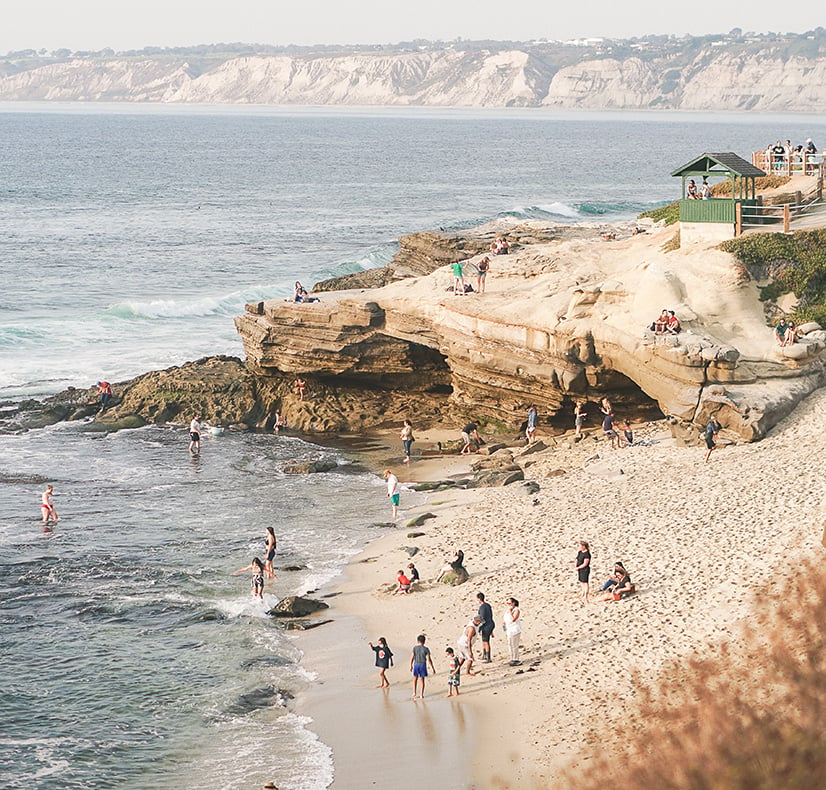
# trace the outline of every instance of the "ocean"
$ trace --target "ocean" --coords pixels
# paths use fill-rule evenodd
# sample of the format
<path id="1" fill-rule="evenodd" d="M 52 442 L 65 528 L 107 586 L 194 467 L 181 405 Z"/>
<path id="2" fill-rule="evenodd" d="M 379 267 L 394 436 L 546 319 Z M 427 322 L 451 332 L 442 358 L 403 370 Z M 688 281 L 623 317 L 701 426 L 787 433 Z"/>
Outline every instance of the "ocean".
<path id="1" fill-rule="evenodd" d="M 115 381 L 210 354 L 243 354 L 231 321 L 246 301 L 289 296 L 295 279 L 306 283 L 384 264 L 393 256 L 399 235 L 421 229 L 468 227 L 503 215 L 569 222 L 623 220 L 679 195 L 679 182 L 669 172 L 706 151 L 734 151 L 744 156 L 778 138 L 823 140 L 824 120 L 798 116 L 353 109 L 20 104 L 0 106 L 0 401 L 37 397 L 104 379 Z M 280 596 L 322 588 L 390 516 L 381 485 L 350 453 L 322 448 L 298 438 L 234 432 L 206 439 L 201 458 L 190 458 L 183 427 L 155 426 L 108 435 L 86 433 L 75 423 L 0 437 L 0 647 L 5 685 L 0 704 L 0 785 L 5 788 L 169 788 L 194 785 L 240 790 L 273 781 L 284 790 L 327 788 L 335 771 L 330 749 L 313 734 L 312 723 L 290 705 L 291 697 L 316 681 L 301 664 L 301 640 L 264 613 Z M 266 606 L 251 599 L 248 574 L 231 575 L 262 551 L 265 527 L 274 526 L 279 542 L 279 578 L 268 586 Z M 310 477 L 284 475 L 284 462 L 321 454 L 336 456 L 337 469 Z M 48 532 L 39 523 L 39 494 L 45 482 L 53 483 L 60 522 Z"/>

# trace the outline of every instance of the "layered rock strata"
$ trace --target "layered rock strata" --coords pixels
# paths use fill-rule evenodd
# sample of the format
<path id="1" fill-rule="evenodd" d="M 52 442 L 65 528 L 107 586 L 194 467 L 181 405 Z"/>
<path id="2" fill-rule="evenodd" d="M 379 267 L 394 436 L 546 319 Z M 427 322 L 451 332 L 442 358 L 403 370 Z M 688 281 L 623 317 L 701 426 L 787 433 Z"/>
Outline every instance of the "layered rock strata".
<path id="1" fill-rule="evenodd" d="M 252 370 L 261 375 L 310 374 L 331 384 L 339 380 L 368 389 L 447 392 L 458 413 L 516 425 L 533 402 L 544 416 L 557 415 L 568 425 L 574 399 L 589 400 L 590 424 L 600 423 L 595 401 L 608 396 L 619 419 L 660 411 L 697 430 L 714 413 L 731 436 L 750 441 L 759 438 L 809 392 L 824 383 L 823 339 L 815 331 L 790 350 L 779 350 L 765 321 L 755 284 L 729 254 L 701 245 L 665 253 L 662 248 L 675 231 L 648 224 L 638 236 L 619 226 L 615 240 L 606 241 L 591 228 L 591 236 L 523 244 L 515 254 L 494 257 L 485 294 L 452 295 L 450 267 L 442 266 L 428 275 L 404 279 L 375 290 L 324 295 L 319 303 L 301 304 L 279 301 L 253 303 L 236 321 Z M 680 336 L 663 338 L 645 330 L 663 308 L 674 309 L 685 327 Z M 540 238 L 548 226 L 522 222 Z M 472 259 L 465 271 L 475 285 Z"/>

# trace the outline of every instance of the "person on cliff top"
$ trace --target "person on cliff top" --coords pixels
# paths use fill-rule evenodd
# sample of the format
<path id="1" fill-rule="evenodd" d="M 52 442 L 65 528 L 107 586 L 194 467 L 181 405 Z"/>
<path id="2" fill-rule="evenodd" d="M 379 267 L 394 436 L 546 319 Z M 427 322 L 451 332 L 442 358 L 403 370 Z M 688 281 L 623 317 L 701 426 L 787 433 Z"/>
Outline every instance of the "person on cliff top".
<path id="1" fill-rule="evenodd" d="M 670 309 L 669 313 L 669 317 L 666 328 L 667 332 L 675 335 L 681 333 L 681 324 L 674 311 Z"/>
<path id="2" fill-rule="evenodd" d="M 476 266 L 477 272 L 477 292 L 481 294 L 485 293 L 486 276 L 490 268 L 490 258 L 486 256 L 480 260 Z"/>
<path id="3" fill-rule="evenodd" d="M 372 642 L 368 643 L 375 654 L 375 666 L 379 668 L 380 685 L 376 688 L 389 688 L 390 684 L 386 676 L 386 670 L 393 665 L 393 654 L 387 643 L 385 637 L 380 637 L 376 646 Z"/>
<path id="4" fill-rule="evenodd" d="M 789 321 L 784 334 L 784 339 L 783 346 L 791 346 L 798 342 L 799 336 L 798 330 L 794 322 Z"/>
<path id="5" fill-rule="evenodd" d="M 112 396 L 112 388 L 110 383 L 106 381 L 98 381 L 95 386 L 98 388 L 99 394 L 99 402 L 100 406 L 98 414 L 102 414 L 108 406 Z"/>
<path id="6" fill-rule="evenodd" d="M 398 477 L 390 470 L 388 469 L 384 471 L 384 475 L 387 485 L 387 495 L 390 499 L 392 510 L 392 518 L 396 520 L 400 499 L 400 487 Z"/>
<path id="7" fill-rule="evenodd" d="M 460 454 L 471 454 L 471 443 L 474 442 L 477 448 L 481 446 L 483 442 L 478 432 L 478 426 L 475 422 L 470 422 L 461 430 L 461 437 L 464 444 Z"/>
<path id="8" fill-rule="evenodd" d="M 417 644 L 413 647 L 410 666 L 414 679 L 413 699 L 419 698 L 423 699 L 425 691 L 425 683 L 428 675 L 427 670 L 427 663 L 429 662 L 431 670 L 435 675 L 435 669 L 432 659 L 430 649 L 425 646 L 426 636 L 422 634 L 417 637 Z M 421 680 L 421 695 L 418 695 L 418 688 L 419 680 Z"/>
<path id="9" fill-rule="evenodd" d="M 311 297 L 302 284 L 298 281 L 296 281 L 294 289 L 294 302 L 299 303 L 308 303 L 321 301 L 316 297 Z"/>
<path id="10" fill-rule="evenodd" d="M 455 295 L 465 295 L 465 289 L 463 275 L 463 262 L 459 261 L 451 264 L 451 267 L 454 279 L 453 290 Z"/>
<path id="11" fill-rule="evenodd" d="M 411 449 L 414 439 L 412 425 L 409 420 L 405 419 L 401 431 L 400 436 L 403 446 L 405 457 L 403 463 L 410 463 L 411 455 Z"/>
<path id="12" fill-rule="evenodd" d="M 706 426 L 704 435 L 707 448 L 707 452 L 705 458 L 705 462 L 709 461 L 712 451 L 717 447 L 715 440 L 722 428 L 721 424 L 713 417 L 712 417 Z"/>
<path id="13" fill-rule="evenodd" d="M 194 455 L 200 454 L 201 429 L 200 419 L 200 415 L 196 413 L 190 423 L 189 430 L 190 437 L 189 452 Z"/>

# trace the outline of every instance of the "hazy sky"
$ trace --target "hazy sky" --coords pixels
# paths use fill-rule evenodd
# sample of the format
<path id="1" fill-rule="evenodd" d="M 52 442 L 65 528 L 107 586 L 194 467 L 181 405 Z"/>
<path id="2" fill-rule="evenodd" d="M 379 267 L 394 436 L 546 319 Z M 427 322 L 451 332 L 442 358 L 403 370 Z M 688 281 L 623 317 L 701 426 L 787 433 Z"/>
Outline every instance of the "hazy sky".
<path id="1" fill-rule="evenodd" d="M 735 27 L 760 32 L 800 32 L 825 23 L 820 0 L 796 0 L 787 7 L 772 0 L 752 0 L 748 3 L 695 0 L 687 4 L 665 0 L 589 0 L 585 2 L 538 0 L 410 0 L 404 3 L 387 0 L 138 0 L 6 0 L 0 32 L 0 53 L 21 49 L 137 49 L 147 46 L 181 46 L 204 43 L 233 42 L 278 44 L 351 43 L 390 43 L 417 38 L 452 40 L 458 37 L 527 40 L 535 38 L 563 39 L 598 36 L 627 37 L 652 33 L 697 34 L 727 31 Z"/>

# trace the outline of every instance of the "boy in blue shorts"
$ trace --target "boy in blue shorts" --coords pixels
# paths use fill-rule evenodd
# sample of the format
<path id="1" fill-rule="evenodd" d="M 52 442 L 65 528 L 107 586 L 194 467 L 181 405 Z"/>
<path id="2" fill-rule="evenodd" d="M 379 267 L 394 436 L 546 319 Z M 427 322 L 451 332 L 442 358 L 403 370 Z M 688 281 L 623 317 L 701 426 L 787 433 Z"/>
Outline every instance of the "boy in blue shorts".
<path id="1" fill-rule="evenodd" d="M 413 699 L 419 698 L 423 699 L 425 690 L 425 680 L 428 675 L 427 670 L 427 664 L 429 661 L 431 670 L 435 675 L 435 669 L 432 659 L 430 650 L 425 645 L 426 637 L 420 634 L 417 638 L 417 644 L 412 648 L 411 665 L 411 669 L 414 679 L 414 690 Z M 417 695 L 419 679 L 421 682 L 421 694 Z"/>

